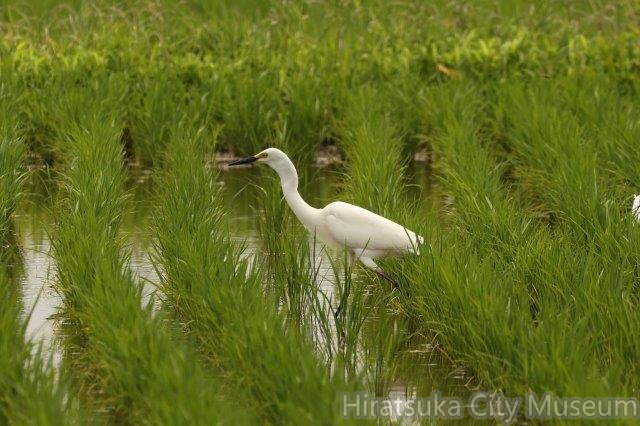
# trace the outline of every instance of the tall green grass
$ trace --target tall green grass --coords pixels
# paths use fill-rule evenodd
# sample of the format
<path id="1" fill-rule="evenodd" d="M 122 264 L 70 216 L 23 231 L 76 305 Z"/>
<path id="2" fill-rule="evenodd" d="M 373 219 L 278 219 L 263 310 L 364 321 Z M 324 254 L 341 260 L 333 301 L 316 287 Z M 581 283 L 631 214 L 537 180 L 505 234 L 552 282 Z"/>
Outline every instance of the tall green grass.
<path id="1" fill-rule="evenodd" d="M 0 295 L 0 374 L 0 421 L 4 424 L 75 424 L 81 420 L 76 399 L 68 396 L 68 381 L 55 371 L 50 361 L 49 355 L 36 344 L 27 340 L 26 325 L 23 315 L 19 289 L 16 280 L 11 278 L 6 265 L 3 264 L 0 279 L 2 291 Z M 3 263 L 10 261 L 5 254 Z"/>
<path id="2" fill-rule="evenodd" d="M 22 186 L 25 174 L 24 164 L 26 149 L 25 142 L 14 113 L 16 102 L 11 98 L 17 95 L 9 88 L 7 82 L 1 82 L 0 87 L 0 174 L 0 190 L 2 194 L 2 205 L 0 209 L 0 239 L 4 248 L 12 235 L 12 217 L 22 191 Z"/>
<path id="3" fill-rule="evenodd" d="M 639 129 L 639 112 L 635 101 L 637 90 L 637 81 L 623 85 L 611 80 L 609 76 L 599 74 L 586 77 L 558 82 L 558 86 L 562 82 L 562 88 L 558 88 L 558 92 L 561 96 L 560 105 L 575 113 L 575 119 L 583 125 L 583 136 L 595 141 L 594 148 L 596 152 L 599 173 L 607 186 L 611 190 L 616 204 L 624 205 L 629 204 L 630 194 L 635 193 L 640 186 L 639 171 L 635 166 L 640 156 L 640 148 L 633 142 L 637 137 Z"/>
<path id="4" fill-rule="evenodd" d="M 365 206 L 375 212 L 396 220 L 403 218 L 402 214 L 410 209 L 407 198 L 403 197 L 403 192 L 407 183 L 404 174 L 408 161 L 403 155 L 403 147 L 399 132 L 394 126 L 388 110 L 392 107 L 374 88 L 363 88 L 351 95 L 343 111 L 342 128 L 340 144 L 345 153 L 347 167 L 343 178 L 344 192 L 347 199 L 355 204 Z"/>
<path id="5" fill-rule="evenodd" d="M 118 233 L 127 198 L 123 190 L 125 175 L 118 117 L 114 113 L 117 109 L 105 109 L 117 96 L 107 90 L 100 90 L 91 96 L 70 97 L 82 113 L 60 130 L 66 160 L 63 179 L 64 187 L 55 228 L 52 232 L 53 250 L 57 266 L 56 289 L 64 301 L 65 329 L 77 335 L 71 336 L 73 359 L 67 360 L 77 374 L 79 390 L 93 409 L 103 411 L 112 421 L 151 424 L 201 424 L 228 421 L 234 423 L 248 419 L 242 412 L 232 410 L 224 401 L 219 385 L 194 359 L 194 353 L 165 326 L 162 315 L 153 313 L 153 302 L 143 304 L 141 283 L 136 281 L 127 267 L 127 252 Z"/>

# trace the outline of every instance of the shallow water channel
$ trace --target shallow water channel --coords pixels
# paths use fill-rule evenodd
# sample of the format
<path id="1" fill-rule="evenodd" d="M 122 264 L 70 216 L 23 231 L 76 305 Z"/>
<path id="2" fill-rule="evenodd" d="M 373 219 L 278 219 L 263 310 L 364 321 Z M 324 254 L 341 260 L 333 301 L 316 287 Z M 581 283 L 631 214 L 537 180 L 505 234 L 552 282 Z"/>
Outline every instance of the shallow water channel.
<path id="1" fill-rule="evenodd" d="M 41 343 L 52 356 L 54 363 L 58 365 L 63 352 L 57 347 L 55 315 L 62 302 L 50 286 L 55 279 L 55 264 L 50 254 L 50 245 L 48 233 L 52 231 L 52 207 L 57 189 L 54 181 L 44 169 L 33 169 L 29 175 L 26 191 L 27 195 L 19 207 L 16 217 L 17 241 L 21 248 L 23 265 L 21 281 L 25 316 L 29 316 L 27 331 L 29 338 Z M 390 391 L 392 397 L 426 397 L 434 390 L 439 390 L 444 396 L 459 396 L 465 399 L 471 391 L 472 380 L 465 370 L 448 359 L 430 337 L 418 335 L 409 338 L 394 362 Z M 131 207 L 123 219 L 122 229 L 131 253 L 130 267 L 144 284 L 146 299 L 154 292 L 158 276 L 148 256 L 152 241 L 149 221 L 153 206 L 153 177 L 150 171 L 131 166 L 129 189 L 132 195 Z M 232 218 L 233 238 L 246 244 L 248 256 L 260 255 L 260 242 L 254 229 L 255 214 L 261 214 L 255 205 L 255 191 L 259 190 L 256 180 L 256 175 L 250 168 L 221 171 L 218 181 L 223 189 L 225 206 L 229 208 Z M 330 168 L 313 167 L 303 175 L 314 184 L 301 186 L 301 192 L 310 204 L 320 206 L 332 201 L 337 193 L 338 173 Z M 424 168 L 417 167 L 411 171 L 413 197 L 428 198 L 430 184 L 428 174 Z M 332 273 L 326 273 L 321 284 L 325 293 L 332 293 Z M 318 254 L 318 261 L 322 263 L 322 255 Z"/>

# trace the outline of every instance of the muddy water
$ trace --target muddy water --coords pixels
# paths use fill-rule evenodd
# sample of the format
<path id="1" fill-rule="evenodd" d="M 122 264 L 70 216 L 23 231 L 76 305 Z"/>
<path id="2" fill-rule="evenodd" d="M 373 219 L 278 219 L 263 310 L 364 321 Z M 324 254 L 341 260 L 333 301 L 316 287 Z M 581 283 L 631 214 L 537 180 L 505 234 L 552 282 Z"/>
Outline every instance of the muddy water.
<path id="1" fill-rule="evenodd" d="M 24 263 L 22 280 L 23 302 L 26 315 L 30 315 L 27 330 L 29 338 L 41 343 L 51 353 L 56 364 L 60 361 L 61 351 L 57 350 L 55 315 L 62 302 L 51 288 L 55 275 L 55 265 L 51 257 L 48 233 L 52 230 L 51 204 L 56 192 L 54 180 L 48 178 L 46 172 L 37 170 L 31 173 L 27 190 L 28 195 L 18 210 L 16 225 Z M 470 392 L 471 379 L 464 369 L 455 366 L 429 338 L 424 336 L 413 336 L 394 363 L 390 392 L 393 397 L 428 396 L 432 390 L 437 389 L 444 395 L 456 395 L 465 398 Z M 131 206 L 123 221 L 122 228 L 130 253 L 130 267 L 134 273 L 144 284 L 145 304 L 154 293 L 158 277 L 149 257 L 151 241 L 149 222 L 153 206 L 153 178 L 147 170 L 132 169 L 129 189 L 132 194 Z M 219 184 L 223 187 L 224 203 L 230 210 L 234 238 L 245 243 L 249 257 L 260 252 L 259 242 L 254 230 L 255 215 L 259 213 L 254 204 L 257 189 L 256 174 L 250 169 L 235 169 L 220 173 Z M 301 191 L 312 205 L 321 206 L 332 200 L 336 193 L 339 175 L 329 168 L 313 168 L 303 173 L 313 184 L 302 187 Z M 321 290 L 330 297 L 333 291 L 332 272 L 322 250 L 318 246 L 315 262 L 320 266 Z M 424 198 L 429 189 L 428 175 L 422 166 L 410 172 L 414 184 L 411 188 L 415 197 Z"/>

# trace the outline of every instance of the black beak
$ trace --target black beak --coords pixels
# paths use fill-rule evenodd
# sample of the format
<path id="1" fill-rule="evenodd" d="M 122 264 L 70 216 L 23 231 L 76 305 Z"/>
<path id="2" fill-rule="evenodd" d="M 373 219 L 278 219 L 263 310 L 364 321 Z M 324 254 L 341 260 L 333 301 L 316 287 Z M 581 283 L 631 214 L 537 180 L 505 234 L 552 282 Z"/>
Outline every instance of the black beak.
<path id="1" fill-rule="evenodd" d="M 240 165 L 245 164 L 249 164 L 254 162 L 258 160 L 258 158 L 254 156 L 250 156 L 245 158 L 234 161 L 228 164 L 230 166 Z"/>

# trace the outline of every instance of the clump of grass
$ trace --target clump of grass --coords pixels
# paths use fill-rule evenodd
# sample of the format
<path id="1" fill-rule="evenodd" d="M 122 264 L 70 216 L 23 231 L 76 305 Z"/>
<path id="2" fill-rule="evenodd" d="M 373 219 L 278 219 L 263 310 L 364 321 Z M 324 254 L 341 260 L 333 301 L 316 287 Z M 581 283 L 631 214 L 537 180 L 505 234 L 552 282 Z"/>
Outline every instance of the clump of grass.
<path id="1" fill-rule="evenodd" d="M 640 115 L 634 97 L 638 87 L 628 88 L 614 81 L 607 75 L 598 74 L 572 79 L 561 79 L 556 82 L 560 99 L 555 100 L 563 107 L 574 113 L 576 118 L 583 126 L 583 136 L 596 142 L 594 146 L 600 176 L 609 190 L 615 190 L 615 204 L 629 205 L 630 196 L 640 189 L 640 170 L 635 166 L 640 158 L 640 147 L 634 143 L 640 132 Z"/>
<path id="2" fill-rule="evenodd" d="M 115 98 L 105 90 L 98 98 L 86 93 L 75 100 L 84 102 L 74 106 L 83 110 L 76 121 L 68 123 L 64 135 L 66 165 L 63 192 L 57 223 L 52 233 L 54 257 L 57 263 L 57 279 L 55 287 L 64 300 L 64 315 L 71 324 L 68 328 L 79 334 L 73 340 L 80 343 L 75 358 L 70 361 L 76 371 L 81 393 L 89 394 L 88 402 L 95 401 L 95 409 L 105 410 L 112 420 L 150 424 L 198 424 L 227 420 L 233 422 L 247 420 L 242 413 L 230 410 L 224 402 L 218 384 L 192 358 L 193 354 L 184 344 L 174 339 L 164 325 L 162 315 L 152 315 L 153 303 L 143 304 L 141 283 L 135 281 L 127 267 L 127 254 L 118 235 L 119 225 L 125 206 L 123 155 L 119 139 L 121 128 L 111 110 L 102 108 Z"/>
<path id="3" fill-rule="evenodd" d="M 0 189 L 2 196 L 2 203 L 0 207 L 0 241 L 6 242 L 11 234 L 11 217 L 15 210 L 21 192 L 24 175 L 24 168 L 23 163 L 26 151 L 25 143 L 22 134 L 23 130 L 19 128 L 14 115 L 15 101 L 10 98 L 16 95 L 8 88 L 6 83 L 0 83 Z"/>
<path id="4" fill-rule="evenodd" d="M 197 88 L 167 70 L 161 69 L 156 74 L 148 75 L 140 84 L 128 89 L 132 96 L 138 97 L 132 106 L 128 106 L 129 130 L 128 136 L 130 140 L 133 158 L 147 166 L 156 165 L 161 161 L 165 146 L 169 142 L 171 129 L 175 128 L 183 114 L 198 122 L 204 123 L 209 129 L 215 125 L 214 117 L 215 107 L 213 100 L 217 93 L 217 82 L 204 82 Z M 176 115 L 176 111 L 182 114 Z"/>
<path id="5" fill-rule="evenodd" d="M 403 213 L 408 212 L 407 199 L 402 196 L 406 182 L 404 175 L 407 160 L 403 155 L 403 145 L 396 128 L 393 126 L 390 115 L 386 113 L 388 106 L 383 97 L 372 88 L 364 87 L 353 94 L 345 108 L 341 126 L 342 130 L 340 145 L 345 153 L 347 167 L 343 182 L 344 187 L 343 192 L 349 201 L 367 208 L 377 213 L 398 221 L 404 218 Z"/>
<path id="6" fill-rule="evenodd" d="M 263 275 L 228 238 L 221 201 L 212 172 L 203 167 L 206 150 L 206 136 L 190 123 L 175 132 L 168 147 L 158 197 L 159 209 L 155 219 L 155 230 L 158 240 L 155 261 L 161 271 L 161 286 L 167 305 L 182 323 L 186 332 L 196 340 L 205 356 L 227 379 L 230 388 L 254 412 L 267 421 L 282 422 L 294 421 L 332 423 L 338 414 L 333 406 L 340 392 L 347 389 L 344 382 L 334 377 L 317 357 L 311 345 L 297 331 L 286 329 L 283 315 L 277 311 L 273 293 L 263 287 Z"/>
<path id="7" fill-rule="evenodd" d="M 347 165 L 342 183 L 342 191 L 347 200 L 404 224 L 418 223 L 412 215 L 415 205 L 407 196 L 405 175 L 407 163 L 405 145 L 388 112 L 389 105 L 382 93 L 371 87 L 362 87 L 349 98 L 342 115 L 340 145 L 345 153 Z M 336 275 L 336 284 L 342 298 L 341 305 L 350 298 L 354 299 L 350 307 L 356 311 L 347 314 L 346 319 L 338 318 L 338 324 L 344 326 L 358 337 L 357 341 L 358 348 L 347 352 L 353 354 L 362 353 L 358 362 L 347 363 L 347 366 L 362 363 L 361 369 L 366 373 L 369 385 L 376 395 L 383 396 L 387 394 L 394 379 L 400 354 L 408 339 L 408 335 L 404 319 L 395 315 L 393 307 L 398 308 L 396 295 L 389 292 L 386 281 L 352 280 L 352 267 L 345 264 L 346 275 L 343 281 Z"/>
<path id="8" fill-rule="evenodd" d="M 76 399 L 69 396 L 67 380 L 57 373 L 40 347 L 27 340 L 26 331 L 26 322 L 22 317 L 22 310 L 17 283 L 9 278 L 6 263 L 8 259 L 3 255 L 0 277 L 0 349 L 0 421 L 5 424 L 76 424 L 80 419 L 79 411 Z"/>
<path id="9" fill-rule="evenodd" d="M 452 201 L 448 208 L 448 221 L 453 225 L 449 231 L 431 239 L 431 243 L 415 262 L 420 273 L 405 269 L 405 277 L 410 279 L 412 296 L 410 303 L 412 313 L 434 321 L 432 326 L 440 341 L 454 356 L 473 368 L 476 375 L 487 384 L 517 394 L 531 388 L 542 390 L 552 388 L 561 393 L 587 389 L 603 389 L 595 376 L 598 365 L 588 358 L 587 351 L 579 353 L 573 350 L 569 342 L 588 336 L 586 327 L 576 323 L 569 333 L 559 333 L 571 318 L 565 299 L 558 300 L 558 287 L 548 280 L 560 267 L 570 265 L 568 254 L 554 252 L 543 230 L 532 225 L 532 218 L 518 209 L 517 202 L 510 198 L 502 181 L 503 168 L 496 164 L 489 150 L 483 145 L 480 114 L 483 104 L 482 91 L 464 84 L 456 84 L 429 91 L 425 110 L 430 112 L 430 125 L 435 133 L 430 140 L 443 190 Z M 571 370 L 576 364 L 592 373 L 578 378 L 550 378 L 551 371 Z M 569 274 L 554 277 L 558 283 L 570 278 Z"/>

